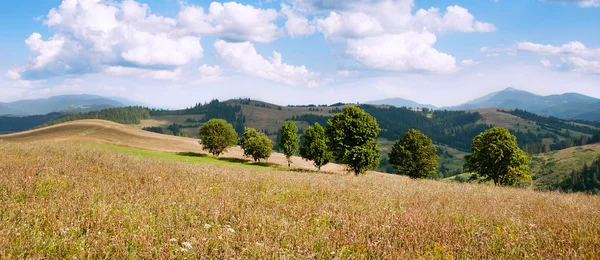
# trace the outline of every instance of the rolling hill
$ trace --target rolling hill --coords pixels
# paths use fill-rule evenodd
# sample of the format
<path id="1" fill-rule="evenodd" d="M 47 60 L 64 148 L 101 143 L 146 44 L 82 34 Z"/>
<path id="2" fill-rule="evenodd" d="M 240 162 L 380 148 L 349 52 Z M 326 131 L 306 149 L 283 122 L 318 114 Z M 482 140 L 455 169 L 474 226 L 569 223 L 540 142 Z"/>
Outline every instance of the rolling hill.
<path id="1" fill-rule="evenodd" d="M 247 167 L 236 161 L 229 163 L 213 163 L 199 160 L 200 155 L 189 156 L 185 159 L 173 159 L 174 151 L 197 151 L 199 146 L 194 139 L 154 134 L 106 121 L 86 120 L 66 123 L 32 131 L 0 137 L 0 202 L 0 258 L 12 259 L 24 255 L 34 258 L 92 258 L 255 259 L 281 258 L 306 259 L 442 259 L 463 258 L 474 259 L 565 258 L 569 259 L 592 258 L 599 254 L 600 197 L 581 194 L 543 193 L 530 190 L 476 184 L 461 184 L 427 180 L 414 180 L 401 176 L 370 173 L 360 176 L 321 173 L 269 167 Z M 148 151 L 139 148 L 145 148 L 170 152 Z M 127 145 L 138 149 L 107 144 Z"/>
<path id="2" fill-rule="evenodd" d="M 574 170 L 579 170 L 586 164 L 588 165 L 600 157 L 600 144 L 593 144 L 578 147 L 574 147 L 562 150 L 541 154 L 533 157 L 531 165 L 532 175 L 536 189 L 543 190 L 555 189 L 555 186 L 563 180 Z"/>
<path id="3" fill-rule="evenodd" d="M 398 107 L 420 108 L 438 109 L 436 106 L 432 105 L 419 104 L 419 103 L 409 100 L 401 98 L 388 98 L 390 99 L 385 99 L 365 102 L 365 104 L 380 105 L 388 105 Z"/>
<path id="4" fill-rule="evenodd" d="M 469 110 L 490 108 L 519 109 L 526 110 L 538 114 L 546 116 L 551 116 L 566 119 L 578 119 L 600 121 L 600 99 L 587 96 L 575 93 L 567 93 L 559 95 L 555 95 L 543 96 L 512 88 L 508 88 L 501 91 L 492 93 L 461 105 L 443 108 L 441 109 L 460 110 Z"/>
<path id="5" fill-rule="evenodd" d="M 65 111 L 76 112 L 89 112 L 111 107 L 121 107 L 135 105 L 134 102 L 128 102 L 124 99 L 117 100 L 112 98 L 103 97 L 94 95 L 61 95 L 43 99 L 38 99 L 22 100 L 5 103 L 0 103 L 0 115 L 16 115 L 20 116 L 48 114 L 48 113 Z"/>
<path id="6" fill-rule="evenodd" d="M 174 153 L 188 153 L 207 154 L 202 148 L 197 139 L 168 135 L 154 133 L 137 129 L 133 127 L 104 120 L 77 120 L 47 127 L 18 133 L 4 135 L 0 135 L 0 141 L 26 143 L 36 143 L 41 142 L 62 143 L 66 142 L 73 143 L 92 143 L 107 144 L 141 149 Z M 312 164 L 298 157 L 292 157 L 294 167 L 313 170 L 315 169 Z M 238 147 L 234 147 L 224 154 L 223 157 L 230 158 L 244 159 L 242 150 Z M 287 162 L 284 155 L 274 152 L 268 162 L 287 166 Z M 343 167 L 335 164 L 328 164 L 321 169 L 324 171 L 337 172 L 343 172 Z"/>

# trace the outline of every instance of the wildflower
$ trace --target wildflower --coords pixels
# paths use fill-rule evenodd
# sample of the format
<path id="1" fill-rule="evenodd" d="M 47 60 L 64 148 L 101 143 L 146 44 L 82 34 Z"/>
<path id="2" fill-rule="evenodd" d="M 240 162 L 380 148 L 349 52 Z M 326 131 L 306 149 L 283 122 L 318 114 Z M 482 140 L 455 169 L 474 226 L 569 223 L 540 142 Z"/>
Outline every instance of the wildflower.
<path id="1" fill-rule="evenodd" d="M 235 230 L 234 229 L 230 227 L 231 228 L 226 229 L 231 233 L 235 233 Z"/>
<path id="2" fill-rule="evenodd" d="M 177 239 L 175 238 L 171 238 L 169 241 L 173 243 L 176 243 L 177 241 Z"/>
<path id="3" fill-rule="evenodd" d="M 211 227 L 211 225 L 209 224 L 205 224 L 204 227 L 206 229 L 210 229 Z"/>
<path id="4" fill-rule="evenodd" d="M 187 249 L 192 249 L 192 246 L 190 242 L 183 242 L 182 245 L 183 246 Z"/>

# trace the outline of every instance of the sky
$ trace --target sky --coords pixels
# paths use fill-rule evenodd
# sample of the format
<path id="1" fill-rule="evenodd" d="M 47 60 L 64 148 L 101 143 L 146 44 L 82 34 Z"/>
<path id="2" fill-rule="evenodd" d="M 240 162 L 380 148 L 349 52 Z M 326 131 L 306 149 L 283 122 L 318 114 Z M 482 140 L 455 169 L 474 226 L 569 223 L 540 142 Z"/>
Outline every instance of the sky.
<path id="1" fill-rule="evenodd" d="M 458 105 L 489 93 L 510 87 L 544 95 L 576 92 L 600 98 L 600 0 L 348 0 L 254 0 L 234 2 L 220 2 L 193 0 L 25 0 L 0 2 L 0 102 L 47 97 L 64 94 L 90 94 L 125 97 L 154 107 L 180 108 L 215 99 L 246 97 L 279 104 L 329 104 L 339 102 L 361 102 L 398 97 L 438 106 Z"/>

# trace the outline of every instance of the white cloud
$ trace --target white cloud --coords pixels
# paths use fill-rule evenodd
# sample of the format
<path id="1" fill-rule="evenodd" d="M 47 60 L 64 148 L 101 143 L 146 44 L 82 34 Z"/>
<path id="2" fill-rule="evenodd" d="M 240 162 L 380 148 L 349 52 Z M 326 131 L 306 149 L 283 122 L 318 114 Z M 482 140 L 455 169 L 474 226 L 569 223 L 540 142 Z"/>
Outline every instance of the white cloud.
<path id="1" fill-rule="evenodd" d="M 599 7 L 600 5 L 600 1 L 596 0 L 546 0 L 544 1 L 553 2 L 558 2 L 564 4 L 576 4 L 581 7 L 583 8 L 594 7 Z"/>
<path id="2" fill-rule="evenodd" d="M 103 71 L 105 67 L 115 67 L 133 74 L 155 75 L 151 77 L 167 78 L 165 67 L 173 68 L 185 65 L 202 57 L 203 51 L 199 36 L 171 34 L 176 26 L 176 21 L 170 18 L 159 16 L 149 13 L 149 7 L 145 4 L 140 4 L 132 0 L 128 0 L 118 3 L 90 0 L 64 0 L 58 8 L 53 8 L 48 14 L 45 23 L 56 33 L 46 41 L 39 33 L 34 33 L 25 41 L 31 52 L 28 64 L 23 67 L 21 77 L 25 79 L 45 78 L 65 74 L 77 74 Z M 155 72 L 139 73 L 139 71 L 152 69 L 154 67 L 162 67 Z"/>
<path id="3" fill-rule="evenodd" d="M 600 61 L 592 61 L 588 60 L 578 57 L 567 57 L 569 58 L 564 58 L 562 59 L 563 63 L 561 66 L 562 68 L 574 71 L 576 72 L 592 74 L 600 74 Z"/>
<path id="4" fill-rule="evenodd" d="M 219 65 L 212 66 L 208 66 L 210 65 L 202 64 L 198 69 L 198 70 L 200 74 L 200 80 L 204 82 L 210 82 L 220 80 L 222 77 L 222 70 Z"/>
<path id="5" fill-rule="evenodd" d="M 462 66 L 473 66 L 481 64 L 481 62 L 480 61 L 476 61 L 468 59 L 466 60 L 462 60 L 461 63 Z"/>
<path id="6" fill-rule="evenodd" d="M 498 53 L 489 53 L 484 56 L 486 57 L 498 57 L 502 54 Z"/>
<path id="7" fill-rule="evenodd" d="M 337 70 L 336 73 L 338 76 L 344 77 L 348 77 L 349 76 L 358 74 L 360 72 L 353 70 Z"/>
<path id="8" fill-rule="evenodd" d="M 233 2 L 228 2 L 223 4 L 216 2 L 212 2 L 209 8 L 210 17 L 214 20 L 220 38 L 236 41 L 270 42 L 278 38 L 281 34 L 277 26 L 273 22 L 278 16 L 277 10 L 271 9 L 259 9 L 249 5 L 244 5 Z"/>
<path id="9" fill-rule="evenodd" d="M 352 39 L 348 41 L 348 48 L 347 53 L 360 62 L 370 67 L 390 71 L 407 71 L 414 70 L 441 73 L 451 72 L 457 70 L 455 58 L 447 54 L 438 51 L 432 47 L 436 40 L 436 36 L 428 32 L 417 33 L 413 31 L 401 34 L 392 34 L 365 38 L 356 40 Z"/>
<path id="10" fill-rule="evenodd" d="M 553 67 L 552 63 L 548 60 L 547 59 L 543 59 L 540 61 L 543 67 L 548 68 Z"/>
<path id="11" fill-rule="evenodd" d="M 566 55 L 589 56 L 600 56 L 600 48 L 594 49 L 586 47 L 583 43 L 576 41 L 570 42 L 561 46 L 545 45 L 528 42 L 521 42 L 516 45 L 516 47 L 518 50 L 531 52 L 544 55 Z"/>
<path id="12" fill-rule="evenodd" d="M 421 9 L 416 12 L 415 19 L 416 28 L 424 27 L 428 30 L 443 33 L 451 31 L 468 32 L 492 32 L 496 30 L 496 27 L 492 24 L 476 21 L 474 21 L 474 16 L 465 8 L 456 5 L 447 7 L 445 15 L 441 15 L 438 8 L 431 8 L 427 10 Z"/>
<path id="13" fill-rule="evenodd" d="M 491 32 L 496 30 L 496 26 L 484 22 L 476 21 L 473 15 L 466 9 L 459 6 L 448 6 L 443 14 L 438 8 L 422 9 L 418 10 L 413 14 L 413 0 L 369 0 L 347 1 L 310 0 L 293 1 L 297 9 L 303 7 L 307 10 L 324 10 L 335 9 L 322 18 L 318 16 L 314 19 L 318 30 L 335 46 L 345 48 L 345 53 L 369 68 L 392 71 L 452 72 L 457 69 L 455 58 L 450 55 L 437 51 L 433 46 L 437 39 L 435 35 L 450 32 Z"/>
<path id="14" fill-rule="evenodd" d="M 300 85 L 315 86 L 319 84 L 319 73 L 311 72 L 307 70 L 305 66 L 294 66 L 283 63 L 281 55 L 277 52 L 273 51 L 273 56 L 268 60 L 256 52 L 254 45 L 249 42 L 232 43 L 221 40 L 217 40 L 214 44 L 215 49 L 221 61 L 246 74 L 274 81 L 291 85 Z"/>
<path id="15" fill-rule="evenodd" d="M 161 80 L 174 80 L 179 79 L 182 73 L 183 69 L 179 67 L 174 70 L 155 70 L 139 68 L 128 67 L 118 66 L 109 66 L 104 69 L 104 72 L 110 75 L 121 76 L 135 76 L 139 78 L 147 78 Z"/>
<path id="16" fill-rule="evenodd" d="M 315 26 L 308 21 L 308 19 L 290 8 L 289 5 L 281 4 L 281 11 L 287 18 L 285 25 L 288 33 L 292 38 L 298 36 L 306 35 L 310 35 L 314 34 L 316 30 Z"/>

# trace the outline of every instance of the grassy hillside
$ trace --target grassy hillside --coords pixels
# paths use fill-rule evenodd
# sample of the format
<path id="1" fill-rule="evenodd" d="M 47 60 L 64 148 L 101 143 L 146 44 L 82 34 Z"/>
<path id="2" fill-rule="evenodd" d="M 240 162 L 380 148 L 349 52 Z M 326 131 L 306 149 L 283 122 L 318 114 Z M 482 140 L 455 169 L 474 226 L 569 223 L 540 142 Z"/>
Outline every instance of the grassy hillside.
<path id="1" fill-rule="evenodd" d="M 140 149 L 176 153 L 192 153 L 202 155 L 208 154 L 202 148 L 197 139 L 159 134 L 140 130 L 133 127 L 103 120 L 78 120 L 39 129 L 18 133 L 6 135 L 0 135 L 0 141 L 27 143 L 49 142 L 53 144 L 68 142 L 73 143 L 88 143 L 107 144 Z M 313 170 L 315 169 L 311 163 L 298 157 L 292 157 L 292 167 L 297 168 Z M 240 147 L 233 147 L 221 157 L 236 159 L 244 159 L 243 152 Z M 274 152 L 267 162 L 279 165 L 287 165 L 287 161 L 284 155 Z M 344 172 L 344 167 L 334 164 L 329 164 L 322 167 L 322 171 L 335 172 Z"/>
<path id="2" fill-rule="evenodd" d="M 360 176 L 281 171 L 268 168 L 250 168 L 227 163 L 221 164 L 185 162 L 156 156 L 134 155 L 128 152 L 108 147 L 42 141 L 23 143 L 23 139 L 0 140 L 0 204 L 0 259 L 21 258 L 220 258 L 266 259 L 270 258 L 325 259 L 506 258 L 562 258 L 571 259 L 596 258 L 600 253 L 600 197 L 575 194 L 545 193 L 484 185 L 454 184 L 424 180 L 417 181 L 398 176 L 371 174 Z"/>
<path id="3" fill-rule="evenodd" d="M 565 179 L 572 170 L 580 170 L 584 164 L 589 164 L 600 157 L 600 144 L 594 144 L 579 147 L 575 147 L 563 150 L 543 154 L 533 157 L 531 165 L 535 188 L 546 190 L 553 187 L 561 181 Z"/>

